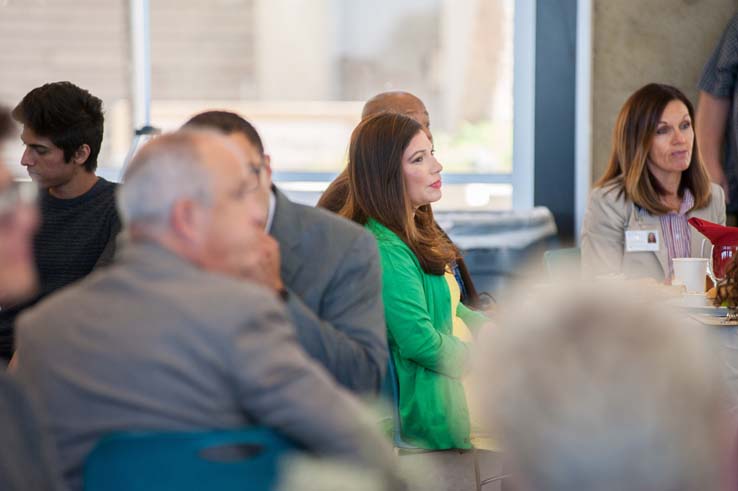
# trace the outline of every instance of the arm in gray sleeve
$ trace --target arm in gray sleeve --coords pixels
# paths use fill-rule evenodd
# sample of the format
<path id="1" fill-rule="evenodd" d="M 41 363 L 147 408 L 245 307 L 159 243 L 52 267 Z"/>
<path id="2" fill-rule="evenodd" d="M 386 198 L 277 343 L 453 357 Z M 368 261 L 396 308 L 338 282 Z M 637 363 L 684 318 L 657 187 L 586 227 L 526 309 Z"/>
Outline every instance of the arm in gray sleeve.
<path id="1" fill-rule="evenodd" d="M 730 21 L 718 43 L 704 67 L 698 85 L 699 89 L 716 97 L 727 98 L 732 98 L 738 72 L 738 14 Z"/>
<path id="2" fill-rule="evenodd" d="M 336 385 L 319 365 L 308 358 L 297 342 L 294 331 L 284 311 L 275 300 L 264 296 L 252 311 L 250 317 L 235 333 L 235 337 L 224 348 L 229 354 L 229 371 L 235 379 L 237 394 L 244 410 L 256 423 L 272 428 L 317 454 L 341 457 L 382 470 L 390 469 L 391 450 L 388 443 L 374 428 L 365 410 L 356 398 Z"/>
<path id="3" fill-rule="evenodd" d="M 117 246 L 117 239 L 121 231 L 122 227 L 120 220 L 117 214 L 116 214 L 110 226 L 110 230 L 107 242 L 104 249 L 95 264 L 95 268 L 107 266 L 113 262 Z"/>
<path id="4" fill-rule="evenodd" d="M 381 270 L 375 238 L 363 230 L 354 241 L 340 262 L 340 266 L 329 283 L 322 301 L 320 317 L 304 304 L 296 293 L 289 291 L 287 306 L 296 328 L 299 341 L 310 356 L 319 361 L 335 378 L 339 383 L 353 392 L 364 393 L 376 393 L 379 389 L 383 379 L 388 357 L 384 311 L 381 288 Z"/>

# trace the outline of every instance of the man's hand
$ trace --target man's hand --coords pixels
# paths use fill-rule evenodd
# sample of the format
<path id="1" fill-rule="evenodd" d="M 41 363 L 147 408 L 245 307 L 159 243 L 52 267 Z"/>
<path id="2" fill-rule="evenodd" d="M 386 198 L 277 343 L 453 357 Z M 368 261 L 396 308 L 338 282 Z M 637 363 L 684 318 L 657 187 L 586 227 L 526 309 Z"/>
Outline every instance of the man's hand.
<path id="1" fill-rule="evenodd" d="M 280 258 L 279 245 L 277 241 L 266 233 L 259 233 L 258 239 L 254 240 L 249 250 L 244 252 L 246 259 L 242 264 L 241 273 L 242 278 L 248 279 L 277 292 L 283 289 L 284 285 L 280 275 Z"/>

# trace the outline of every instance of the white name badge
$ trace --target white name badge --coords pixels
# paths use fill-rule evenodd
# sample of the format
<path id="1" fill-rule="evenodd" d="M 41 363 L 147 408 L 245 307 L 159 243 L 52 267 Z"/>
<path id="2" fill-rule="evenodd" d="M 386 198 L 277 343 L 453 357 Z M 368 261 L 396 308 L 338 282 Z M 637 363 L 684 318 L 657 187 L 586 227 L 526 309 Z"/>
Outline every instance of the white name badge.
<path id="1" fill-rule="evenodd" d="M 660 235 L 657 229 L 651 230 L 626 230 L 625 235 L 625 246 L 626 252 L 651 251 L 658 251 L 660 248 Z"/>

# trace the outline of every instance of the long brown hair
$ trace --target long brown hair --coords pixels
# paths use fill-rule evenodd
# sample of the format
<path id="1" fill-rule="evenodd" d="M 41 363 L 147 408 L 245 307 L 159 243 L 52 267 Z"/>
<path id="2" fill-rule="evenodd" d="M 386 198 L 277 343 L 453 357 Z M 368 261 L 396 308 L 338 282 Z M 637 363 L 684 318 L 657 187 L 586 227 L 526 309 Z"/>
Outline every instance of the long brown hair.
<path id="1" fill-rule="evenodd" d="M 626 198 L 655 215 L 667 214 L 670 210 L 659 198 L 666 193 L 663 187 L 648 169 L 647 165 L 650 151 L 658 124 L 667 105 L 674 100 L 679 100 L 687 107 L 693 128 L 695 123 L 694 109 L 690 101 L 679 89 L 668 85 L 652 83 L 641 88 L 629 97 L 619 113 L 613 134 L 611 155 L 607 169 L 595 186 L 599 187 L 615 183 L 620 193 L 624 193 Z M 693 209 L 703 208 L 709 204 L 711 193 L 710 180 L 700 154 L 696 138 L 693 141 L 691 160 L 688 168 L 683 172 L 678 192 L 681 197 L 685 189 L 689 189 L 694 197 L 695 203 Z"/>
<path id="2" fill-rule="evenodd" d="M 328 186 L 322 194 L 315 207 L 323 208 L 338 214 L 346 202 L 348 192 L 348 174 L 345 168 Z"/>
<path id="3" fill-rule="evenodd" d="M 435 223 L 430 205 L 425 205 L 414 210 L 407 196 L 402 167 L 403 154 L 413 137 L 423 130 L 420 124 L 411 118 L 399 114 L 381 113 L 362 120 L 352 133 L 349 151 L 348 173 L 348 194 L 347 199 L 339 214 L 363 225 L 371 218 L 377 221 L 399 236 L 417 257 L 423 270 L 428 274 L 442 275 L 449 265 L 459 257 L 459 252 Z"/>

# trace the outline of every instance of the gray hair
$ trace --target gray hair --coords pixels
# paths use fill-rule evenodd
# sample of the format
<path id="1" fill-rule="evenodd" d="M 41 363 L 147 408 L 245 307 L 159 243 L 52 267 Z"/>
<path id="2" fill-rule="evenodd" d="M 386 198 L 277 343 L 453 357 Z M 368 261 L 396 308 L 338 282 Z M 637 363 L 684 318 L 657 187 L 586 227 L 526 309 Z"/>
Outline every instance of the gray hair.
<path id="1" fill-rule="evenodd" d="M 212 201 L 211 179 L 203 164 L 203 156 L 198 147 L 199 139 L 213 133 L 193 130 L 187 130 L 160 136 L 145 145 L 133 158 L 125 174 L 117 194 L 117 201 L 122 220 L 127 226 L 134 223 L 157 227 L 166 226 L 173 205 L 178 201 L 184 199 L 191 199 L 208 206 Z"/>
<path id="2" fill-rule="evenodd" d="M 725 421 L 723 387 L 720 374 L 705 343 L 703 327 L 666 314 L 650 295 L 621 293 L 632 286 L 567 285 L 538 292 L 535 303 L 524 303 L 509 313 L 481 344 L 483 369 L 479 373 L 487 382 L 480 386 L 493 432 L 499 431 L 504 447 L 525 485 L 537 491 L 612 491 L 625 489 L 698 491 L 719 488 Z"/>

